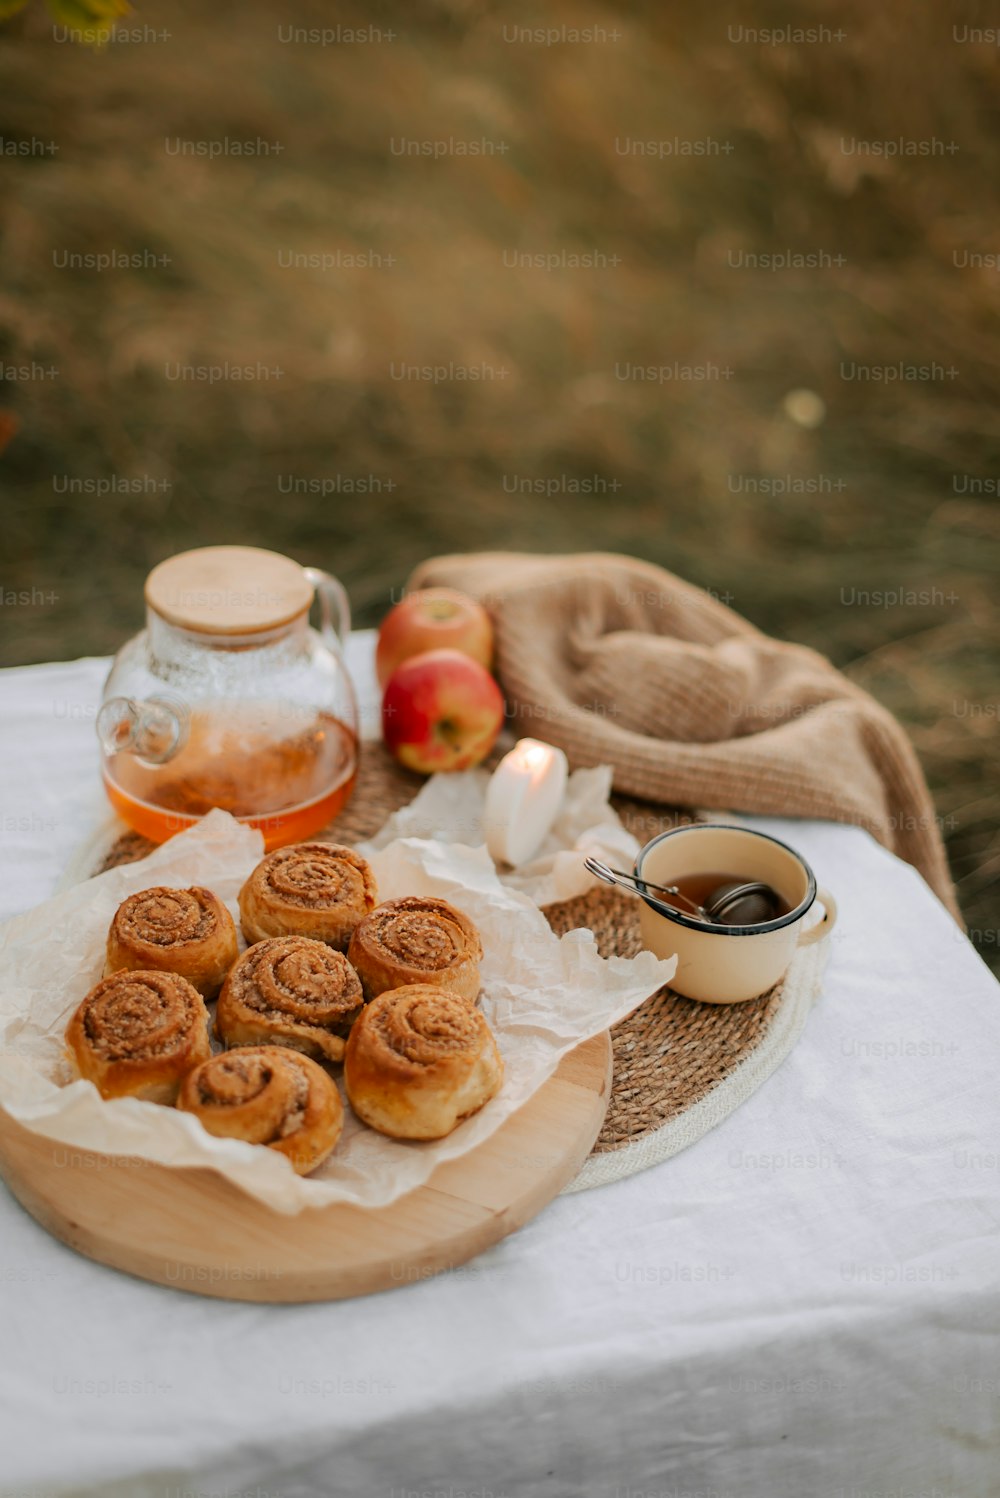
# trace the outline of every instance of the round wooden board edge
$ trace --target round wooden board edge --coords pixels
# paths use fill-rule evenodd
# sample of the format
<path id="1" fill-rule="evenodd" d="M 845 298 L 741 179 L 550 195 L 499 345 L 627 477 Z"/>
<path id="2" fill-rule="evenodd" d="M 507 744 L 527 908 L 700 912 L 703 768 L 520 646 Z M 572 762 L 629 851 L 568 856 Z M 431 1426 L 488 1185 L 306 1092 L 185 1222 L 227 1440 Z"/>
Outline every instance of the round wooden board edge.
<path id="1" fill-rule="evenodd" d="M 369 1210 L 342 1204 L 307 1209 L 294 1218 L 278 1214 L 208 1169 L 175 1168 L 81 1151 L 26 1129 L 0 1108 L 0 1174 L 21 1206 L 56 1238 L 92 1260 L 151 1282 L 210 1297 L 264 1303 L 296 1303 L 347 1298 L 399 1287 L 460 1266 L 528 1222 L 575 1177 L 598 1137 L 611 1095 L 612 1049 L 609 1031 L 600 1033 L 565 1055 L 553 1076 L 498 1131 L 469 1154 L 440 1166 L 425 1184 L 386 1207 Z"/>

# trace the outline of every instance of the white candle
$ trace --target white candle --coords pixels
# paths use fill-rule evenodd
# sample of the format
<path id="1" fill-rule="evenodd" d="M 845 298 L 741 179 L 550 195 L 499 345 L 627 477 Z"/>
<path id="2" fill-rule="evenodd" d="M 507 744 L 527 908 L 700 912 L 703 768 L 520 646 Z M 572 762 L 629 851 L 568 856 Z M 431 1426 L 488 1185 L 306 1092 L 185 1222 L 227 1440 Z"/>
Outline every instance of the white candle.
<path id="1" fill-rule="evenodd" d="M 568 773 L 568 761 L 562 750 L 532 738 L 520 739 L 501 761 L 491 778 L 487 792 L 484 815 L 487 848 L 494 860 L 516 866 L 529 860 L 538 850 L 556 818 L 562 804 Z"/>

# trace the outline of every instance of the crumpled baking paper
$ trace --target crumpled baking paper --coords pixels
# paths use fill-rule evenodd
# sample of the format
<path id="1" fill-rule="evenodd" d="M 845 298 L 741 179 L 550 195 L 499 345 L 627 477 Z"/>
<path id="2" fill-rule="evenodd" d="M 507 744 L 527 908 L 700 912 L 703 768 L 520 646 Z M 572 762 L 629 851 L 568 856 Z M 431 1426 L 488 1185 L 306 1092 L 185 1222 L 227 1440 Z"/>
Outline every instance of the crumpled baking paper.
<path id="1" fill-rule="evenodd" d="M 626 829 L 609 803 L 613 773 L 610 766 L 574 770 L 569 776 L 560 814 L 534 858 L 512 870 L 505 866 L 497 870 L 502 885 L 526 894 L 536 905 L 543 906 L 579 896 L 600 882 L 584 867 L 584 857 L 589 854 L 617 867 L 631 868 L 640 845 Z M 478 770 L 459 775 L 438 773 L 430 778 L 411 802 L 392 815 L 371 842 L 361 845 L 361 852 L 384 848 L 396 838 L 414 837 L 477 845 L 484 843 L 483 816 L 490 773 Z"/>
<path id="2" fill-rule="evenodd" d="M 421 1185 L 441 1162 L 463 1155 L 488 1137 L 546 1081 L 566 1052 L 624 1017 L 672 977 L 676 964 L 643 952 L 633 959 L 599 957 L 592 933 L 581 929 L 557 938 L 531 898 L 502 884 L 484 847 L 413 837 L 399 838 L 370 853 L 382 900 L 420 893 L 443 897 L 465 912 L 480 930 L 484 945 L 482 1006 L 505 1061 L 505 1078 L 500 1094 L 444 1140 L 422 1143 L 392 1141 L 361 1125 L 345 1102 L 345 1132 L 332 1157 L 310 1178 L 297 1177 L 284 1157 L 265 1148 L 210 1136 L 191 1115 L 133 1098 L 104 1100 L 90 1081 L 70 1081 L 62 1037 L 73 1009 L 102 975 L 106 932 L 119 903 L 131 893 L 157 884 L 178 887 L 201 884 L 215 891 L 238 920 L 237 892 L 263 852 L 262 836 L 216 809 L 196 827 L 171 839 L 146 859 L 107 871 L 10 920 L 0 932 L 0 1104 L 26 1127 L 78 1150 L 132 1157 L 168 1165 L 212 1167 L 245 1191 L 285 1215 L 336 1202 L 382 1207 Z"/>

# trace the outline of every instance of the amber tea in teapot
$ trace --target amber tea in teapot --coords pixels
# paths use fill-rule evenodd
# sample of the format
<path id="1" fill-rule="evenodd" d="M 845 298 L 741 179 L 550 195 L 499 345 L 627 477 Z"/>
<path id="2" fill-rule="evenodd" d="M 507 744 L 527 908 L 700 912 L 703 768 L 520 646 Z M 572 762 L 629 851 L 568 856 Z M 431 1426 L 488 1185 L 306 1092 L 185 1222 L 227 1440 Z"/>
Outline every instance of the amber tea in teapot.
<path id="1" fill-rule="evenodd" d="M 159 565 L 146 581 L 147 628 L 120 650 L 109 677 L 98 719 L 105 788 L 114 808 L 137 831 L 156 841 L 167 839 L 217 806 L 262 830 L 268 848 L 308 837 L 336 817 L 352 793 L 357 771 L 357 715 L 353 689 L 340 652 L 349 631 L 349 608 L 343 588 L 334 578 L 257 548 L 217 547 L 182 554 Z M 307 617 L 315 593 L 321 603 L 322 631 L 311 630 Z"/>
<path id="2" fill-rule="evenodd" d="M 278 712 L 256 711 L 248 721 L 220 727 L 211 715 L 193 715 L 186 744 L 167 768 L 144 763 L 134 756 L 118 755 L 104 773 L 107 793 L 117 812 L 135 829 L 157 843 L 192 824 L 215 806 L 262 828 L 268 847 L 301 840 L 332 820 L 348 800 L 356 778 L 357 746 L 353 733 L 333 715 L 319 714 L 310 725 L 290 734 Z"/>

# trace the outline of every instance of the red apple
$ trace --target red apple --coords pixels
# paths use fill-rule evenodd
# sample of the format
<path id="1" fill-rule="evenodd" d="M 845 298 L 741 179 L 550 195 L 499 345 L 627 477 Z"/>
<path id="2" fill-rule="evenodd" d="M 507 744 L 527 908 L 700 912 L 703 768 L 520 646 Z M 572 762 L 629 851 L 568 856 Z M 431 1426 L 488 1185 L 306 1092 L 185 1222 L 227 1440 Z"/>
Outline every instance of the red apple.
<path id="1" fill-rule="evenodd" d="M 376 654 L 376 669 L 380 686 L 384 687 L 397 666 L 410 657 L 429 651 L 445 648 L 461 651 L 488 670 L 492 662 L 493 648 L 493 629 L 489 615 L 479 603 L 459 591 L 447 588 L 432 588 L 415 592 L 405 597 L 387 615 L 380 628 Z"/>
<path id="2" fill-rule="evenodd" d="M 465 770 L 479 763 L 492 748 L 504 720 L 504 698 L 495 680 L 480 663 L 455 649 L 440 649 L 413 656 L 397 667 L 386 685 L 382 708 L 383 735 L 387 747 L 405 767 L 424 773 Z"/>

